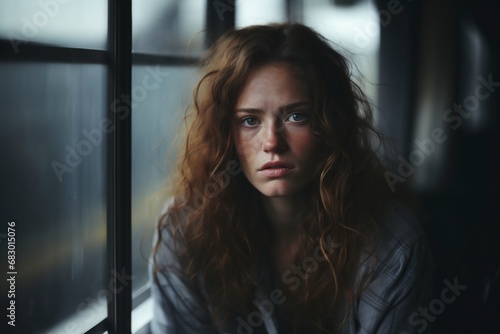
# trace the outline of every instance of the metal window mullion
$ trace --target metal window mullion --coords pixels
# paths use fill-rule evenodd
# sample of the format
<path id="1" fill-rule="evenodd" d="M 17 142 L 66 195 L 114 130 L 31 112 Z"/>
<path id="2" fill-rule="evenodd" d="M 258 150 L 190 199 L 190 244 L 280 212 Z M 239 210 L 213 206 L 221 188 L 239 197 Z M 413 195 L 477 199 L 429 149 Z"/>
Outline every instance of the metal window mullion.
<path id="1" fill-rule="evenodd" d="M 107 51 L 57 46 L 45 45 L 33 43 L 29 43 L 23 44 L 18 53 L 15 53 L 11 46 L 9 41 L 0 38 L 0 58 L 2 61 L 23 62 L 34 62 L 39 63 L 43 62 L 50 63 L 61 63 L 84 64 L 106 64 L 108 60 L 108 55 Z"/>
<path id="2" fill-rule="evenodd" d="M 304 4 L 304 0 L 285 0 L 285 7 L 286 15 L 288 22 L 293 23 L 297 22 L 298 23 L 302 23 L 303 21 Z"/>
<path id="3" fill-rule="evenodd" d="M 199 57 L 189 57 L 178 55 L 162 55 L 139 53 L 132 53 L 132 59 L 133 65 L 152 65 L 152 64 L 164 66 L 173 66 L 194 65 L 199 62 Z"/>
<path id="4" fill-rule="evenodd" d="M 131 250 L 131 236 L 132 230 L 131 215 L 131 106 L 126 101 L 131 97 L 132 35 L 132 23 L 131 0 L 109 0 L 108 5 L 109 27 L 108 44 L 111 61 L 110 76 L 110 100 L 109 117 L 112 121 L 114 128 L 109 137 L 110 141 L 108 159 L 108 215 L 107 234 L 109 261 L 109 280 L 110 286 L 114 287 L 112 300 L 108 302 L 108 315 L 107 320 L 109 333 L 119 334 L 131 332 L 132 284 L 131 280 L 126 278 L 132 276 Z"/>
<path id="5" fill-rule="evenodd" d="M 84 333 L 87 334 L 101 334 L 107 331 L 107 326 L 106 319 L 105 319 L 100 322 Z"/>
<path id="6" fill-rule="evenodd" d="M 236 1 L 229 0 L 218 2 L 211 0 L 207 0 L 206 5 L 206 31 L 207 31 L 205 43 L 207 48 L 211 46 L 223 33 L 235 27 L 235 21 Z"/>

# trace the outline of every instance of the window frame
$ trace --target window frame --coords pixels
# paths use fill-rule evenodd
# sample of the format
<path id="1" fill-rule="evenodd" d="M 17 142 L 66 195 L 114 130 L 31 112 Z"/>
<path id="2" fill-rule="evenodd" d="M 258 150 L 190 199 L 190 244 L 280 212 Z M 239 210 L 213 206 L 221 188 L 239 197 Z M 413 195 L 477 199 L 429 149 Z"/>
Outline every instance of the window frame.
<path id="1" fill-rule="evenodd" d="M 132 310 L 150 297 L 149 289 L 145 289 L 132 300 L 132 284 L 121 285 L 114 272 L 122 272 L 126 275 L 132 275 L 132 221 L 131 216 L 132 182 L 131 175 L 132 135 L 131 110 L 128 117 L 120 119 L 115 101 L 124 95 L 131 96 L 132 66 L 137 65 L 149 65 L 154 64 L 171 66 L 194 65 L 199 61 L 199 57 L 187 57 L 179 55 L 164 55 L 141 53 L 132 53 L 132 0 L 108 0 L 108 38 L 106 50 L 99 50 L 47 45 L 23 41 L 22 52 L 17 53 L 12 49 L 10 41 L 0 37 L 0 59 L 4 62 L 32 62 L 43 63 L 47 62 L 81 64 L 98 64 L 106 66 L 108 70 L 108 78 L 107 105 L 112 106 L 105 112 L 114 127 L 114 131 L 106 135 L 108 143 L 106 157 L 106 242 L 107 260 L 106 281 L 115 286 L 119 286 L 123 289 L 112 291 L 112 299 L 108 303 L 108 316 L 84 333 L 90 334 L 101 333 L 131 333 Z M 233 9 L 224 12 L 224 20 L 220 20 L 214 1 L 206 0 L 206 37 L 205 45 L 208 46 L 225 31 L 234 27 L 235 13 L 235 1 L 221 0 Z M 137 332 L 147 332 L 148 324 Z"/>

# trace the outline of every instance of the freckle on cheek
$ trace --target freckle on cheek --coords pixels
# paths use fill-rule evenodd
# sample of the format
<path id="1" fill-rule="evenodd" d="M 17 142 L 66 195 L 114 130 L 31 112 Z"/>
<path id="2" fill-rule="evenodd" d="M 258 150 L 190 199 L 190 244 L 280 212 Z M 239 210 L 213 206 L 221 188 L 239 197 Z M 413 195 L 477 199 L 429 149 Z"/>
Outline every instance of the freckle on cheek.
<path id="1" fill-rule="evenodd" d="M 311 134 L 307 133 L 302 133 L 304 134 L 295 134 L 293 137 L 293 141 L 302 146 L 306 146 L 311 144 L 310 143 L 313 141 L 313 137 Z"/>

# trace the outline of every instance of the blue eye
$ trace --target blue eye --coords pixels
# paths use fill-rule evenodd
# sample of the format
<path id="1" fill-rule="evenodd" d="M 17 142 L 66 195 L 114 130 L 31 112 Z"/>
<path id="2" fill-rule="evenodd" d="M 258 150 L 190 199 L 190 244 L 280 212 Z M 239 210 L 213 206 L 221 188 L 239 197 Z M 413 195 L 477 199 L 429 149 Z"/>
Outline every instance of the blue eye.
<path id="1" fill-rule="evenodd" d="M 287 120 L 293 122 L 302 122 L 306 120 L 307 120 L 308 117 L 307 114 L 303 113 L 293 113 L 287 117 Z"/>
<path id="2" fill-rule="evenodd" d="M 258 122 L 257 118 L 253 117 L 246 117 L 241 120 L 241 123 L 245 126 L 251 127 L 257 125 L 258 123 Z"/>

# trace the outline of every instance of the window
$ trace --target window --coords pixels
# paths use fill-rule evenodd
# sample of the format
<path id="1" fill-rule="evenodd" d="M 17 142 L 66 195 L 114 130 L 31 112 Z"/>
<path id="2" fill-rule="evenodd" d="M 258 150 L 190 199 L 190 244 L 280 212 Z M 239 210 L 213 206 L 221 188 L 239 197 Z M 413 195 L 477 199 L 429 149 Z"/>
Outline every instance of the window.
<path id="1" fill-rule="evenodd" d="M 150 90 L 145 90 L 144 98 L 139 95 L 132 99 L 134 110 L 132 119 L 132 264 L 134 279 L 132 283 L 134 300 L 141 302 L 149 297 L 148 271 L 148 265 L 153 229 L 161 210 L 161 206 L 165 201 L 164 190 L 168 174 L 171 169 L 177 153 L 172 145 L 176 133 L 179 128 L 194 85 L 195 71 L 193 66 L 151 65 L 134 65 L 132 73 L 133 88 L 147 86 L 147 80 L 152 82 Z M 151 317 L 151 313 L 147 309 L 141 315 L 132 318 L 132 324 Z M 153 80 L 151 74 L 156 72 L 158 81 Z"/>
<path id="2" fill-rule="evenodd" d="M 2 163 L 2 188 L 6 195 L 1 212 L 10 214 L 5 218 L 14 221 L 17 239 L 16 256 L 16 309 L 17 327 L 22 328 L 29 325 L 25 332 L 41 330 L 77 313 L 83 316 L 73 319 L 69 325 L 83 332 L 106 317 L 106 307 L 100 307 L 107 291 L 106 282 L 106 171 L 105 156 L 107 140 L 99 125 L 106 113 L 106 89 L 108 77 L 105 65 L 95 64 L 42 63 L 33 61 L 28 63 L 4 62 L 0 63 L 0 71 L 3 75 L 0 83 L 1 99 L 0 121 L 2 128 L 0 137 L 6 145 L 2 155 L 7 163 Z M 2 252 L 6 251 L 6 245 L 2 243 Z"/>
<path id="3" fill-rule="evenodd" d="M 136 332 L 147 331 L 147 317 L 133 317 L 131 311 L 147 313 L 148 285 L 147 266 L 151 243 L 150 233 L 160 209 L 152 203 L 170 168 L 166 154 L 190 96 L 195 76 L 195 61 L 205 48 L 207 11 L 218 14 L 202 0 L 178 1 L 89 1 L 43 0 L 34 3 L 7 1 L 0 2 L 0 70 L 2 74 L 0 97 L 1 136 L 5 144 L 1 155 L 6 162 L 1 168 L 3 191 L 8 194 L 0 204 L 2 209 L 16 225 L 16 329 L 22 332 L 73 333 Z M 6 251 L 6 233 L 0 232 L 0 243 Z M 7 286 L 2 284 L 2 291 L 7 295 Z"/>
<path id="4" fill-rule="evenodd" d="M 1 212 L 7 214 L 1 233 L 7 233 L 7 221 L 15 222 L 16 253 L 15 266 L 8 272 L 15 272 L 15 294 L 5 302 L 15 301 L 15 328 L 20 332 L 40 332 L 52 329 L 52 333 L 85 332 L 108 317 L 106 298 L 112 296 L 108 286 L 109 279 L 106 219 L 107 201 L 107 149 L 109 142 L 106 127 L 102 126 L 108 112 L 108 86 L 110 78 L 105 52 L 108 34 L 107 5 L 101 1 L 47 1 L 36 2 L 0 1 L 0 70 L 2 77 L 0 84 L 0 136 L 3 141 L 2 160 L 1 174 L 2 193 Z M 6 254 L 8 240 L 1 238 L 2 254 Z M 7 296 L 6 285 L 2 285 L 2 295 Z"/>
<path id="5" fill-rule="evenodd" d="M 240 27 L 259 24 L 265 24 L 283 22 L 287 22 L 286 13 L 286 4 L 284 0 L 271 1 L 263 0 L 246 1 L 244 0 L 236 0 L 236 27 Z"/>

